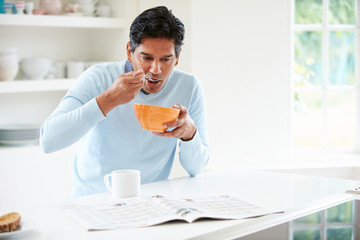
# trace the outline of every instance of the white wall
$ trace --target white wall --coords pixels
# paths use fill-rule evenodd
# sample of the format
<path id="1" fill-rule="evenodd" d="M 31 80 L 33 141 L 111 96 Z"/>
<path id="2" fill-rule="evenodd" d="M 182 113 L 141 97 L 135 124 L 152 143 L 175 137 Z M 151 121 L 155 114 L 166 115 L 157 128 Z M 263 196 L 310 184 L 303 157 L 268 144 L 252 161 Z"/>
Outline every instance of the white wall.
<path id="1" fill-rule="evenodd" d="M 208 110 L 209 135 L 211 146 L 211 167 L 269 164 L 286 160 L 288 152 L 289 140 L 289 73 L 290 1 L 286 0 L 227 0 L 219 1 L 197 0 L 191 2 L 191 28 L 192 72 L 198 76 L 204 87 L 207 96 Z"/>

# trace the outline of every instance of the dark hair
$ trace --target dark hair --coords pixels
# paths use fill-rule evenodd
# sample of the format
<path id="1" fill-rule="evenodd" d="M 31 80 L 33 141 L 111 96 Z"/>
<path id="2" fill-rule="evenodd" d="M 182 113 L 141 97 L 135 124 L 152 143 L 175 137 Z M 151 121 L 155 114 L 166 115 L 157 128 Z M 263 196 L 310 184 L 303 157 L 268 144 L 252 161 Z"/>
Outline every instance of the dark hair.
<path id="1" fill-rule="evenodd" d="M 134 52 L 144 38 L 165 38 L 170 40 L 174 40 L 176 57 L 178 57 L 180 51 L 183 44 L 185 29 L 183 24 L 178 18 L 174 16 L 170 10 L 163 6 L 152 8 L 144 11 L 137 17 L 135 19 L 131 25 L 129 37 L 130 39 L 131 52 Z"/>

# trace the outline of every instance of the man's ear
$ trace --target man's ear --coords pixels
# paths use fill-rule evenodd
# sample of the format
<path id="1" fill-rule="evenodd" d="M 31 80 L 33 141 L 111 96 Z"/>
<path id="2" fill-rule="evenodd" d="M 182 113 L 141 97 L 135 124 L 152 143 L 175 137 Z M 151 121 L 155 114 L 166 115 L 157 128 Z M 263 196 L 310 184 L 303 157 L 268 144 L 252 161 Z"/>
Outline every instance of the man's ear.
<path id="1" fill-rule="evenodd" d="M 131 60 L 132 55 L 131 52 L 131 46 L 129 40 L 126 47 L 127 53 L 127 59 L 129 62 L 133 62 Z"/>

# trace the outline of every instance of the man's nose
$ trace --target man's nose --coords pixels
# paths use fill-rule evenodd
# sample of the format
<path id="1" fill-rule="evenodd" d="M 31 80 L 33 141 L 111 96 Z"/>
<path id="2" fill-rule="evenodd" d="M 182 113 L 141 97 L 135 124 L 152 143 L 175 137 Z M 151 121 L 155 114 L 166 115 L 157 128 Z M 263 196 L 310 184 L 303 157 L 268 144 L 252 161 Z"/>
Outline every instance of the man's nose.
<path id="1" fill-rule="evenodd" d="M 150 70 L 152 74 L 157 75 L 155 74 L 160 74 L 161 72 L 161 65 L 159 61 L 158 60 L 154 60 L 152 63 L 151 68 Z"/>

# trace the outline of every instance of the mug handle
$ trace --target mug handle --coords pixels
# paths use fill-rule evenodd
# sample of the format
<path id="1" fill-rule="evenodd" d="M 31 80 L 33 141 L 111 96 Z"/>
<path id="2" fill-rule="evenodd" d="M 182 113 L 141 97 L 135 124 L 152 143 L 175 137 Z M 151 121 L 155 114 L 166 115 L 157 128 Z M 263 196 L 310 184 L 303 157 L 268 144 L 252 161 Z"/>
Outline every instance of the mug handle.
<path id="1" fill-rule="evenodd" d="M 104 177 L 104 183 L 108 191 L 112 192 L 112 188 L 109 183 L 109 179 L 111 176 L 111 174 L 106 174 Z"/>

